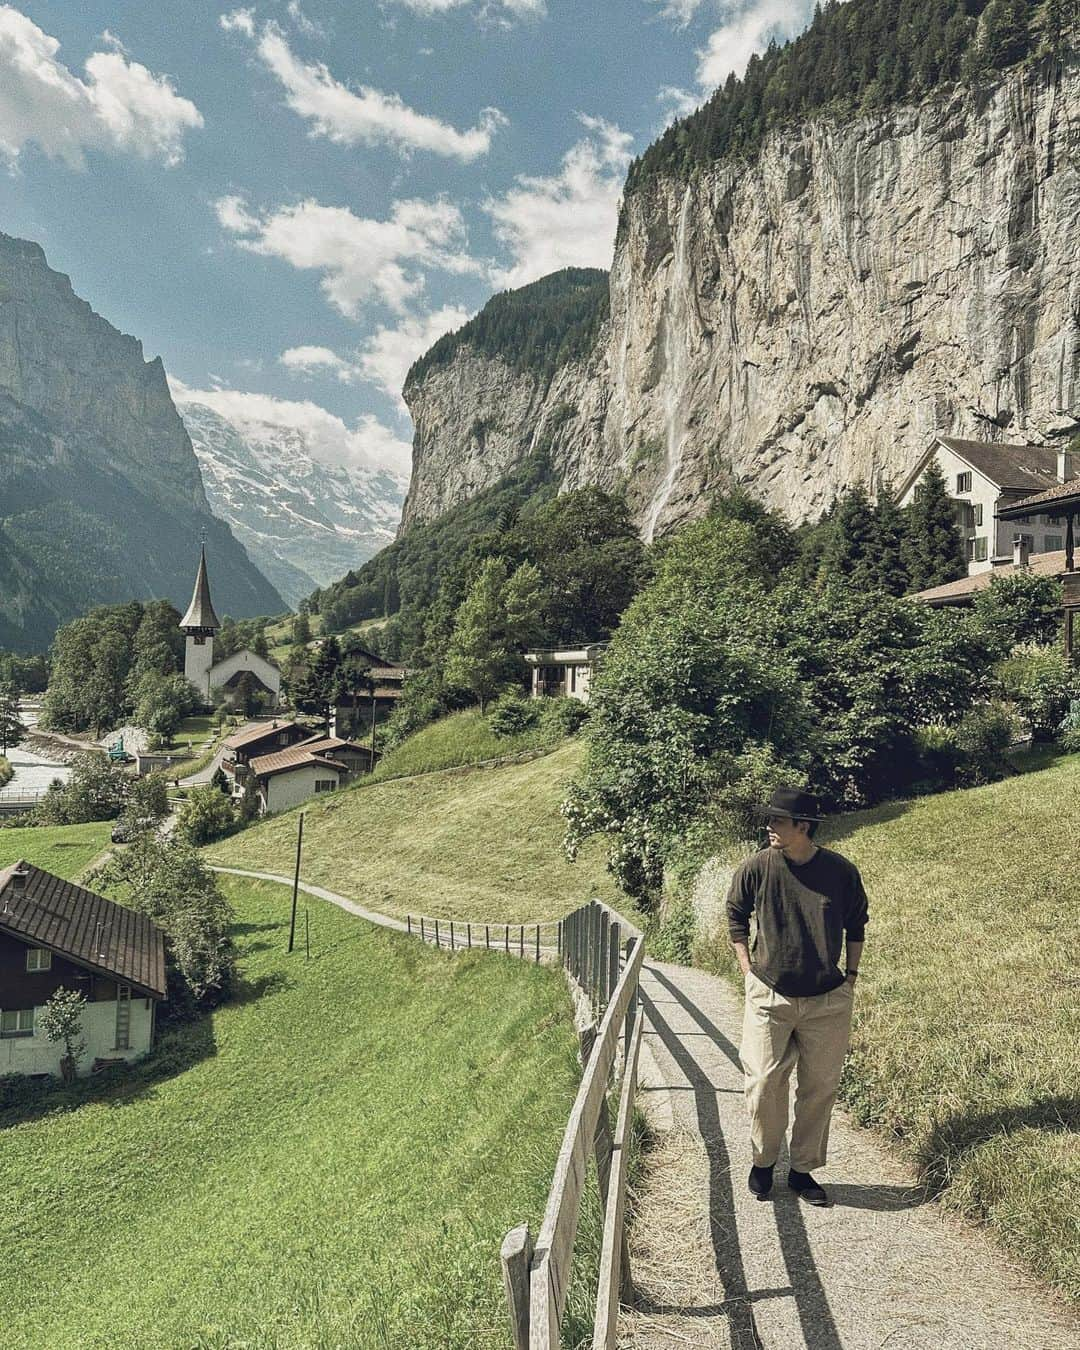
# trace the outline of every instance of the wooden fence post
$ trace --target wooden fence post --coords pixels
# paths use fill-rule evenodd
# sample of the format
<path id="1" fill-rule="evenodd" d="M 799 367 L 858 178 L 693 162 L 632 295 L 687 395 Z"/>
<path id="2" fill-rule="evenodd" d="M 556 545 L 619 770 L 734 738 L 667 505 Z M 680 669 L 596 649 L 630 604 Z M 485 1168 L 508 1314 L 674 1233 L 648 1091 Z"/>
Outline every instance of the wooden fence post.
<path id="1" fill-rule="evenodd" d="M 485 949 L 490 951 L 490 934 L 489 925 L 485 924 Z"/>
<path id="2" fill-rule="evenodd" d="M 509 926 L 504 924 L 504 939 L 505 953 L 509 955 Z"/>
<path id="3" fill-rule="evenodd" d="M 535 960 L 538 965 L 540 962 L 540 925 L 537 923 L 536 930 Z"/>
<path id="4" fill-rule="evenodd" d="M 608 964 L 608 982 L 609 998 L 618 984 L 619 974 L 620 939 L 621 925 L 617 922 L 612 920 L 609 931 Z"/>
<path id="5" fill-rule="evenodd" d="M 470 950 L 472 947 L 471 932 L 471 923 L 467 923 L 467 945 Z"/>
<path id="6" fill-rule="evenodd" d="M 638 990 L 636 986 L 628 1002 L 625 1018 L 625 1034 L 624 1057 L 629 1056 L 632 1036 L 637 1009 Z M 634 949 L 635 939 L 626 939 L 625 956 L 627 963 L 631 959 Z"/>
<path id="7" fill-rule="evenodd" d="M 523 924 L 519 926 L 519 957 L 524 958 L 524 926 Z"/>
<path id="8" fill-rule="evenodd" d="M 561 962 L 564 954 L 563 941 L 563 921 L 559 920 L 556 925 L 557 953 Z"/>
<path id="9" fill-rule="evenodd" d="M 435 944 L 438 948 L 441 944 L 438 918 L 435 921 Z"/>
<path id="10" fill-rule="evenodd" d="M 603 908 L 600 913 L 597 969 L 595 983 L 597 1003 L 599 1007 L 606 1007 L 609 995 L 608 978 L 609 963 L 608 958 L 608 934 L 610 919 L 607 909 Z"/>
<path id="11" fill-rule="evenodd" d="M 500 1253 L 504 1284 L 510 1313 L 514 1350 L 529 1350 L 529 1268 L 533 1253 L 533 1242 L 526 1223 L 509 1231 L 504 1237 Z"/>
<path id="12" fill-rule="evenodd" d="M 412 932 L 411 923 L 411 915 L 407 915 L 407 931 L 410 936 Z"/>
<path id="13" fill-rule="evenodd" d="M 426 937 L 424 921 L 424 917 L 422 915 L 420 918 L 420 930 L 421 938 L 422 942 L 426 942 Z"/>

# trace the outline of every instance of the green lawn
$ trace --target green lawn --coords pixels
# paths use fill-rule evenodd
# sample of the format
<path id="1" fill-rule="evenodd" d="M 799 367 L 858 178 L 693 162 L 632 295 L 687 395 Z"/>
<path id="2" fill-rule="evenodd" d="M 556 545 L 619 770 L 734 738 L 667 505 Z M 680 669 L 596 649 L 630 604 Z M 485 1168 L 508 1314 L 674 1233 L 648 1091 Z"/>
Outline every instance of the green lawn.
<path id="1" fill-rule="evenodd" d="M 824 826 L 819 839 L 848 855 L 861 869 L 871 901 L 866 950 L 859 979 L 852 1049 L 841 1092 L 859 1119 L 890 1133 L 942 1193 L 943 1202 L 991 1225 L 1004 1246 L 1074 1297 L 1080 1299 L 1080 1096 L 1080 875 L 1076 853 L 1080 832 L 1080 755 L 1061 758 L 1047 768 L 983 788 L 952 792 L 843 817 Z M 726 939 L 720 938 L 709 955 L 713 964 L 729 969 Z"/>
<path id="2" fill-rule="evenodd" d="M 576 864 L 567 863 L 562 851 L 563 822 L 558 809 L 566 784 L 578 768 L 583 746 L 570 740 L 551 754 L 525 763 L 359 785 L 308 803 L 305 809 L 303 878 L 341 893 L 368 907 L 403 917 L 407 913 L 494 923 L 524 923 L 561 917 L 593 895 L 617 903 L 616 890 L 604 867 L 604 852 L 598 841 L 583 850 Z M 205 850 L 211 862 L 291 875 L 295 858 L 297 811 L 268 819 Z"/>
<path id="3" fill-rule="evenodd" d="M 509 736 L 497 736 L 486 719 L 475 709 L 443 717 L 411 736 L 382 759 L 369 781 L 376 781 L 472 764 L 540 748 L 545 744 L 546 734 L 540 727 Z"/>
<path id="4" fill-rule="evenodd" d="M 215 731 L 214 717 L 208 715 L 192 715 L 182 720 L 173 738 L 172 749 L 189 748 L 194 754 L 201 750 L 213 736 Z"/>
<path id="5" fill-rule="evenodd" d="M 108 848 L 112 822 L 96 822 L 90 824 L 71 826 L 0 828 L 0 867 L 6 867 L 20 859 L 67 879 L 77 879 L 92 861 Z"/>
<path id="6" fill-rule="evenodd" d="M 289 889 L 276 885 L 233 882 L 227 886 L 238 912 L 246 995 L 171 1039 L 150 1063 L 121 1080 L 85 1082 L 67 1095 L 57 1088 L 48 1112 L 0 1112 L 0 1243 L 6 1255 L 0 1310 L 4 1349 L 105 1347 L 171 1350 L 179 1346 L 282 1350 L 353 1346 L 407 1350 L 482 1350 L 510 1345 L 497 1253 L 504 1230 L 527 1218 L 535 1233 L 578 1078 L 570 1007 L 560 972 L 481 953 L 450 956 L 311 901 L 311 960 L 284 954 Z M 588 1255 L 581 1261 L 567 1346 L 587 1336 L 585 1281 L 596 1276 Z M 597 1247 L 597 1202 L 591 1190 L 580 1251 Z"/>

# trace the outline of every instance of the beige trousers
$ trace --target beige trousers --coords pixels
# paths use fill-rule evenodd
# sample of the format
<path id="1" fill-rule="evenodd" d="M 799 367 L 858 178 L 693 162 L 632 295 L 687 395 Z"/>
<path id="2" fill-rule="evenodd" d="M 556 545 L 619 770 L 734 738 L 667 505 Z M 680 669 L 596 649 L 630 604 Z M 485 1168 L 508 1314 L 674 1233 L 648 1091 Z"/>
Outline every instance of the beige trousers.
<path id="1" fill-rule="evenodd" d="M 754 1165 L 770 1166 L 776 1163 L 788 1124 L 790 1075 L 796 1069 L 794 1120 L 790 1140 L 790 1166 L 797 1171 L 809 1172 L 826 1164 L 830 1118 L 848 1045 L 853 1005 L 853 985 L 847 982 L 835 991 L 813 997 L 788 998 L 776 992 L 751 972 L 745 978 L 745 1002 L 741 1057 L 745 1078 L 745 1095 L 750 1118 Z"/>

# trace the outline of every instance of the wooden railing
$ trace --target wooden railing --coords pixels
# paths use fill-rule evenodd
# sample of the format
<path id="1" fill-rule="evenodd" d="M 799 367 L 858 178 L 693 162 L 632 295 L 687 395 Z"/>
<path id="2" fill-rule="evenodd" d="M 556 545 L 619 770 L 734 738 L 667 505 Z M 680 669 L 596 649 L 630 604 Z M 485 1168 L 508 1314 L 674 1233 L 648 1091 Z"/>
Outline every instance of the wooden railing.
<path id="1" fill-rule="evenodd" d="M 638 985 L 643 956 L 643 939 L 636 930 L 622 949 L 623 926 L 617 915 L 594 901 L 562 921 L 560 953 L 569 975 L 588 999 L 600 1023 L 582 1032 L 583 1076 L 563 1138 L 540 1230 L 534 1242 L 526 1223 L 511 1230 L 504 1239 L 500 1255 L 516 1350 L 558 1350 L 589 1156 L 594 1155 L 604 1217 L 593 1343 L 594 1350 L 613 1350 L 620 1302 L 629 1302 L 632 1290 L 624 1225 L 628 1158 L 642 1024 L 638 1008 Z M 620 1085 L 615 1131 L 613 1135 L 607 1101 L 612 1075 Z"/>

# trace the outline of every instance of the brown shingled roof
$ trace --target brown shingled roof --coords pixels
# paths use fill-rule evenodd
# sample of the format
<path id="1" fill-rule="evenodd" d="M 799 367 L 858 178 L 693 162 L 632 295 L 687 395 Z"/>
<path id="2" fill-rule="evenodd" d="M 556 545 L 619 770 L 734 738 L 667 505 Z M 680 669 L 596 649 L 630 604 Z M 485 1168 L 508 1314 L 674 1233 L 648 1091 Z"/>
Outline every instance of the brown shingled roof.
<path id="1" fill-rule="evenodd" d="M 1003 564 L 911 595 L 907 598 L 934 605 L 962 604 L 989 587 L 993 578 L 1011 575 L 1018 570 L 1014 564 Z M 1027 571 L 1037 576 L 1057 576 L 1065 570 L 1066 556 L 1064 550 L 1030 555 Z"/>
<path id="2" fill-rule="evenodd" d="M 298 723 L 287 720 L 277 720 L 271 723 L 264 722 L 243 730 L 226 739 L 224 743 L 228 749 L 239 749 L 254 743 L 269 736 L 275 736 L 282 731 L 294 727 L 301 731 L 308 730 Z"/>
<path id="3" fill-rule="evenodd" d="M 262 777 L 313 764 L 333 769 L 340 772 L 344 769 L 342 765 L 313 752 L 306 744 L 299 744 L 288 748 L 252 759 L 249 766 L 253 774 Z"/>
<path id="4" fill-rule="evenodd" d="M 943 436 L 938 436 L 938 440 L 968 462 L 1000 488 L 1038 492 L 1051 487 L 1057 480 L 1057 449 L 1052 446 L 1017 444 L 989 443 Z"/>
<path id="5" fill-rule="evenodd" d="M 93 971 L 129 984 L 141 993 L 161 1000 L 166 994 L 164 932 L 146 916 L 22 861 L 0 871 L 0 931 L 51 950 Z M 17 891 L 13 877 L 20 872 L 26 877 L 23 891 Z"/>
<path id="6" fill-rule="evenodd" d="M 217 631 L 222 627 L 211 600 L 206 566 L 205 547 L 203 547 L 191 602 L 187 611 L 178 626 L 182 629 L 190 628 Z"/>
<path id="7" fill-rule="evenodd" d="M 1055 506 L 1064 509 L 1065 505 L 1080 507 L 1080 479 L 1073 479 L 1063 483 L 1058 483 L 1053 487 L 1003 507 L 996 514 L 1000 519 L 1022 518 L 1024 514 L 1049 506 Z"/>

